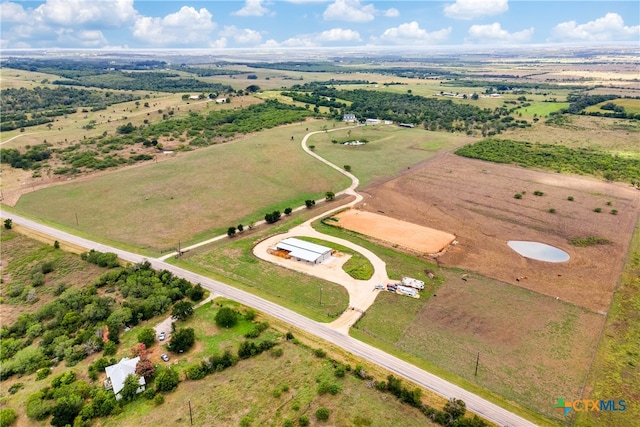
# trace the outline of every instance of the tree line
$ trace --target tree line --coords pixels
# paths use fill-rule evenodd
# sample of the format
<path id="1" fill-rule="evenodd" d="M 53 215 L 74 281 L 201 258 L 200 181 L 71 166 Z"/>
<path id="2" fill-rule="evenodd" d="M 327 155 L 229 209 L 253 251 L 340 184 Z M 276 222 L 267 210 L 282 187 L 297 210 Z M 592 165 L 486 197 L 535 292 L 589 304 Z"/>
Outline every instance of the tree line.
<path id="1" fill-rule="evenodd" d="M 32 89 L 24 88 L 15 88 L 3 89 L 0 93 L 0 107 L 3 113 L 0 119 L 0 130 L 7 131 L 22 127 L 32 126 L 53 121 L 52 117 L 75 113 L 79 107 L 96 110 L 103 109 L 110 105 L 140 99 L 133 94 L 61 87 L 53 88 L 39 86 Z"/>
<path id="2" fill-rule="evenodd" d="M 487 139 L 467 145 L 457 150 L 455 154 L 466 157 L 484 160 L 499 163 L 508 163 L 515 164 L 525 167 L 537 167 L 562 172 L 599 176 L 611 181 L 630 181 L 640 176 L 640 160 L 611 155 L 592 148 L 579 148 L 575 149 L 560 145 L 534 143 L 508 140 Z"/>

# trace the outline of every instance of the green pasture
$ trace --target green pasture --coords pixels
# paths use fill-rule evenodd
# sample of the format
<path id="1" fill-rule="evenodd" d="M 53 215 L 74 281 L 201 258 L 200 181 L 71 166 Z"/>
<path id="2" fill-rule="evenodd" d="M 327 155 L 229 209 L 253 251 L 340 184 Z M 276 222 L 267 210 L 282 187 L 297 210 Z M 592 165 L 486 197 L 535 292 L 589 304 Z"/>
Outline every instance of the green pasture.
<path id="1" fill-rule="evenodd" d="M 640 114 L 640 99 L 629 99 L 621 98 L 603 102 L 588 107 L 584 110 L 588 113 L 599 112 L 604 114 L 607 113 L 613 113 L 613 111 L 607 110 L 602 110 L 601 107 L 606 104 L 611 103 L 615 104 L 615 105 L 624 107 L 626 113 L 636 114 Z"/>
<path id="2" fill-rule="evenodd" d="M 262 219 L 265 213 L 302 205 L 306 199 L 322 197 L 327 190 L 337 192 L 350 185 L 347 178 L 306 154 L 300 149 L 299 142 L 307 131 L 318 130 L 327 122 L 307 122 L 265 131 L 236 141 L 204 148 L 169 159 L 109 173 L 88 180 L 72 182 L 23 195 L 16 206 L 16 211 L 29 214 L 93 236 L 136 246 L 142 249 L 160 251 L 174 249 L 180 241 L 182 245 L 226 232 L 226 228 L 242 223 L 246 225 Z"/>
<path id="3" fill-rule="evenodd" d="M 535 116 L 540 117 L 548 117 L 552 113 L 565 109 L 569 107 L 569 102 L 536 102 L 531 105 L 527 107 L 522 107 L 516 110 L 516 113 L 520 113 L 524 116 L 528 116 L 531 117 Z"/>
<path id="4" fill-rule="evenodd" d="M 637 403 L 640 399 L 640 376 L 637 371 L 640 364 L 640 319 L 637 314 L 640 307 L 640 222 L 633 238 L 619 285 L 615 293 L 601 340 L 587 379 L 584 395 L 578 398 L 598 400 L 625 400 L 628 408 L 622 412 L 583 412 L 576 414 L 575 425 L 594 427 L 606 425 L 625 427 L 635 426 L 640 418 L 640 407 Z"/>
<path id="5" fill-rule="evenodd" d="M 376 125 L 374 126 L 357 126 L 347 129 L 313 135 L 307 142 L 307 146 L 314 145 L 316 153 L 340 167 L 347 165 L 351 166 L 351 172 L 360 179 L 361 188 L 374 181 L 394 176 L 421 161 L 431 158 L 442 150 L 451 149 L 476 140 L 470 137 L 437 132 L 430 132 L 418 127 L 412 129 L 402 128 L 392 125 Z M 340 142 L 359 140 L 368 139 L 368 144 L 356 146 L 344 146 Z M 338 140 L 335 145 L 331 140 Z"/>

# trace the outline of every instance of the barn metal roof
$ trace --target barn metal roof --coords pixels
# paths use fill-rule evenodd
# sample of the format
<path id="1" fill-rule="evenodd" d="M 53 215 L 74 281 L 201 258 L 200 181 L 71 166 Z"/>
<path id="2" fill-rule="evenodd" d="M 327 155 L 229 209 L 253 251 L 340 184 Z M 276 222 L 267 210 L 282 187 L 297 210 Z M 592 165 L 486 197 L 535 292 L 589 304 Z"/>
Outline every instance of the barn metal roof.
<path id="1" fill-rule="evenodd" d="M 288 238 L 279 242 L 276 246 L 276 248 L 288 251 L 292 257 L 298 258 L 310 262 L 314 262 L 323 255 L 332 250 L 331 248 L 294 238 Z"/>

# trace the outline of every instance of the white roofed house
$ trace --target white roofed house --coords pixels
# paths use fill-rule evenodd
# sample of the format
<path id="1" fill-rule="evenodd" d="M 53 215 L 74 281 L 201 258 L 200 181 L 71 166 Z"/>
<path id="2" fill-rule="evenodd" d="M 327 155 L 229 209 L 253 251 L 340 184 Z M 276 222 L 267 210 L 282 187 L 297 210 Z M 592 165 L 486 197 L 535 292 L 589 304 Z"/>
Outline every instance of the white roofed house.
<path id="1" fill-rule="evenodd" d="M 120 393 L 124 387 L 127 376 L 131 375 L 135 375 L 136 364 L 140 361 L 140 357 L 130 358 L 125 357 L 118 363 L 114 365 L 108 366 L 105 368 L 107 379 L 104 385 L 108 388 L 112 388 L 117 400 L 122 399 Z M 144 377 L 139 377 L 139 383 L 140 387 L 136 390 L 138 394 L 145 390 L 146 383 Z"/>

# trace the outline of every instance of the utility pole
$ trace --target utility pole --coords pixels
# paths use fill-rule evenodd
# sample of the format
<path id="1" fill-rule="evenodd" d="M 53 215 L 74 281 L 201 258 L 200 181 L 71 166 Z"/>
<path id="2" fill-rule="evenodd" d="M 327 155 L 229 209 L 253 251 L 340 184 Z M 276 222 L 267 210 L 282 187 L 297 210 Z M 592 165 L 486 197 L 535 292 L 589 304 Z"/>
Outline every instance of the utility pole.
<path id="1" fill-rule="evenodd" d="M 77 213 L 76 211 L 75 213 L 76 224 L 78 227 L 79 223 Z"/>
<path id="2" fill-rule="evenodd" d="M 189 399 L 188 403 L 189 401 L 189 407 L 190 417 L 190 421 L 191 425 L 193 425 L 192 410 L 191 403 Z"/>
<path id="3" fill-rule="evenodd" d="M 477 376 L 479 360 L 479 354 L 480 354 L 478 351 L 476 363 L 474 376 Z"/>

